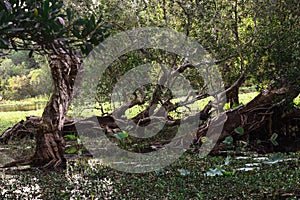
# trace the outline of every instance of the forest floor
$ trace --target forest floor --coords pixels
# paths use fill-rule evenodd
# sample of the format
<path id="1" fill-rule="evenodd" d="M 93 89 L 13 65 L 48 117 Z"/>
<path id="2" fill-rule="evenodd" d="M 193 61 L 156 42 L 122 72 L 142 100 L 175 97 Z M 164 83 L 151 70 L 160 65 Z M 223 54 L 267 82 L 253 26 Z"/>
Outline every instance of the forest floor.
<path id="1" fill-rule="evenodd" d="M 236 152 L 228 151 L 226 156 L 210 157 L 200 158 L 198 154 L 185 153 L 182 157 L 169 166 L 152 172 L 136 174 L 117 171 L 102 163 L 100 160 L 77 156 L 68 159 L 67 169 L 62 171 L 46 171 L 38 169 L 25 167 L 13 168 L 0 171 L 0 199 L 119 199 L 180 199 L 184 200 L 189 199 L 300 199 L 300 163 L 299 161 L 300 153 L 281 154 L 281 153 L 262 155 L 249 152 L 237 155 Z M 12 152 L 10 147 L 1 147 L 2 156 L 7 151 Z M 15 146 L 13 152 L 16 153 L 21 147 Z M 5 158 L 9 159 L 7 153 Z M 23 153 L 28 153 L 30 149 Z"/>

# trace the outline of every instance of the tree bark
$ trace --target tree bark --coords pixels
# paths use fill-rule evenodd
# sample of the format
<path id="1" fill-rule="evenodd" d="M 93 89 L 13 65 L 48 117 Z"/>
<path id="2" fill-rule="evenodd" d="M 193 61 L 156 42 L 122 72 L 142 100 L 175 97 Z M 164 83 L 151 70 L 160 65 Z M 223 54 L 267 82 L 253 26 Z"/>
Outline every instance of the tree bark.
<path id="1" fill-rule="evenodd" d="M 295 121 L 293 116 L 298 116 L 299 111 L 297 109 L 289 115 L 287 114 L 290 112 L 289 105 L 291 105 L 290 99 L 294 99 L 299 94 L 299 90 L 296 86 L 290 85 L 289 87 L 281 88 L 280 89 L 266 90 L 260 93 L 260 94 L 247 104 L 234 109 L 229 110 L 224 113 L 226 116 L 224 119 L 224 124 L 223 129 L 221 135 L 216 138 L 219 145 L 227 136 L 232 136 L 236 140 L 248 138 L 257 139 L 262 139 L 267 140 L 271 137 L 273 133 L 279 133 L 278 139 L 288 136 L 282 132 L 281 128 L 286 124 L 286 120 L 290 120 Z M 196 143 L 201 145 L 201 138 L 206 136 L 209 126 L 219 117 L 215 117 L 208 121 L 205 125 L 201 126 L 197 132 L 197 138 Z M 245 134 L 241 136 L 234 131 L 238 127 L 243 127 Z M 218 144 L 214 149 L 219 149 Z M 299 122 L 298 118 L 296 123 L 300 123 Z"/>
<path id="2" fill-rule="evenodd" d="M 226 93 L 226 103 L 229 103 L 231 108 L 235 105 L 239 105 L 239 95 L 238 97 L 239 91 L 239 87 L 237 87 L 239 86 L 235 87 L 230 91 Z M 230 87 L 230 86 L 226 87 L 224 88 L 227 89 Z"/>
<path id="3" fill-rule="evenodd" d="M 71 100 L 73 95 L 75 79 L 81 67 L 81 61 L 78 56 L 63 49 L 60 49 L 49 56 L 50 61 L 49 63 L 53 80 L 54 88 L 53 93 L 43 112 L 40 126 L 37 131 L 36 150 L 32 158 L 32 162 L 34 166 L 42 166 L 51 168 L 55 168 L 60 166 L 64 166 L 66 161 L 64 157 L 65 142 L 62 133 L 65 117 L 70 105 Z"/>

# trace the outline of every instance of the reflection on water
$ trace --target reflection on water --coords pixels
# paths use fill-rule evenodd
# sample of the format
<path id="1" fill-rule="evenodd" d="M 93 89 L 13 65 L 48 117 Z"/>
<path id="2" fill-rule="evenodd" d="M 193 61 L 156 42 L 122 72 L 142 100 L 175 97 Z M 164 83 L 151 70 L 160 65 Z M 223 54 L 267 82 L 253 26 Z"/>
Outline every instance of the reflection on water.
<path id="1" fill-rule="evenodd" d="M 45 103 L 32 103 L 34 104 L 30 104 L 14 105 L 0 105 L 0 112 L 4 112 L 19 111 L 27 111 L 43 109 L 45 107 Z"/>

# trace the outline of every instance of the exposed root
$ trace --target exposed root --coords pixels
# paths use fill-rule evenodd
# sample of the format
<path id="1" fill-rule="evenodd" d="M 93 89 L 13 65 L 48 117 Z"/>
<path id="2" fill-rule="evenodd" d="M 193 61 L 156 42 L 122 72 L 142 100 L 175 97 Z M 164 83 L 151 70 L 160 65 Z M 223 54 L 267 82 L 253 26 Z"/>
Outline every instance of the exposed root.
<path id="1" fill-rule="evenodd" d="M 30 158 L 28 159 L 22 159 L 11 162 L 6 164 L 2 166 L 0 166 L 0 168 L 5 168 L 16 167 L 20 166 L 31 165 L 32 163 L 32 159 Z"/>

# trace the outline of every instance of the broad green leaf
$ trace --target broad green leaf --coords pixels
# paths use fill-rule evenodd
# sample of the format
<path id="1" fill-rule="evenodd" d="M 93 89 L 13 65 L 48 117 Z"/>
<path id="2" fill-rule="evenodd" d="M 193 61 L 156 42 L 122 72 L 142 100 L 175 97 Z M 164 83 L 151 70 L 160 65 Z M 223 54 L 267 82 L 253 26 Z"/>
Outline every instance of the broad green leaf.
<path id="1" fill-rule="evenodd" d="M 233 109 L 238 107 L 242 105 L 243 104 L 234 104 L 230 107 Z"/>
<path id="2" fill-rule="evenodd" d="M 76 140 L 76 136 L 74 135 L 70 135 L 72 134 L 68 135 L 63 136 L 67 139 L 72 140 Z"/>
<path id="3" fill-rule="evenodd" d="M 236 173 L 233 171 L 228 171 L 222 170 L 222 173 L 226 176 L 232 176 Z"/>
<path id="4" fill-rule="evenodd" d="M 227 136 L 229 137 L 226 137 L 222 143 L 223 143 L 227 146 L 232 146 L 233 142 L 233 138 L 231 136 Z"/>
<path id="5" fill-rule="evenodd" d="M 69 154 L 73 154 L 77 152 L 77 148 L 74 146 L 71 147 L 65 150 L 65 153 Z"/>
<path id="6" fill-rule="evenodd" d="M 114 134 L 115 135 L 113 136 L 119 140 L 123 140 L 123 139 L 128 137 L 128 133 L 124 131 L 122 132 L 121 132 Z"/>
<path id="7" fill-rule="evenodd" d="M 244 135 L 245 131 L 244 133 L 244 128 L 241 126 L 240 126 L 236 128 L 235 127 L 234 132 L 240 135 Z"/>
<path id="8" fill-rule="evenodd" d="M 77 142 L 79 145 L 83 143 L 82 142 L 80 138 L 77 138 Z"/>

